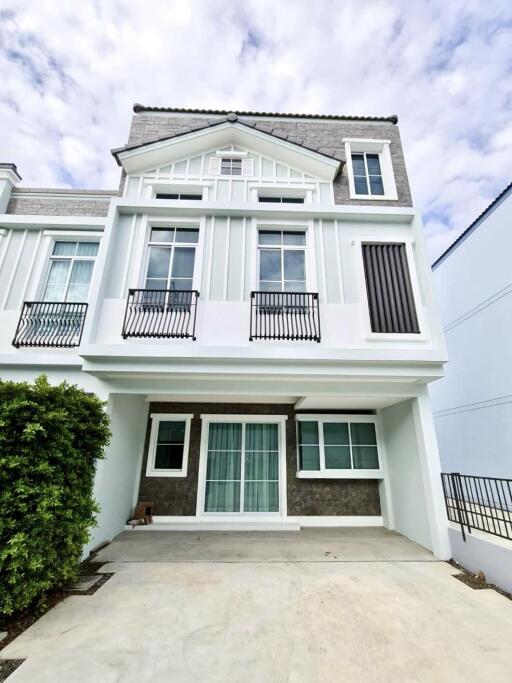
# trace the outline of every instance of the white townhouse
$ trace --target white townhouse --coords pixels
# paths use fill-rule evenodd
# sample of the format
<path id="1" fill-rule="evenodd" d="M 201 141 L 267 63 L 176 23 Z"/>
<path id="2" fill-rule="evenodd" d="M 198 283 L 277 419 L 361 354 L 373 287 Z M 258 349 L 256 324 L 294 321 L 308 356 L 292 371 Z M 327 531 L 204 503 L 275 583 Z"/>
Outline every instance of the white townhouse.
<path id="1" fill-rule="evenodd" d="M 299 528 L 303 526 L 381 525 L 398 531 L 444 558 L 450 557 L 438 454 L 427 384 L 442 375 L 446 355 L 418 213 L 412 204 L 396 118 L 191 110 L 135 106 L 128 144 L 112 151 L 122 173 L 119 192 L 22 188 L 15 165 L 0 165 L 0 361 L 2 378 L 30 380 L 45 372 L 52 383 L 67 379 L 107 401 L 114 437 L 98 469 L 94 491 L 102 509 L 90 548 L 121 532 L 137 501 L 154 503 L 154 528 Z"/>

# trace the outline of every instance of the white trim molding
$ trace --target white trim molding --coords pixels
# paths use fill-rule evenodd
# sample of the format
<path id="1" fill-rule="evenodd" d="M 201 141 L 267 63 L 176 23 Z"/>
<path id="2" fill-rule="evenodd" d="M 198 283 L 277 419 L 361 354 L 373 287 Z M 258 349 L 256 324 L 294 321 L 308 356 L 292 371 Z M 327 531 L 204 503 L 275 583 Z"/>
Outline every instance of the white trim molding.
<path id="1" fill-rule="evenodd" d="M 360 199 L 378 201 L 396 201 L 398 198 L 391 157 L 390 148 L 391 140 L 385 140 L 354 138 L 344 138 L 348 180 L 351 199 Z M 383 195 L 361 194 L 357 194 L 355 188 L 352 158 L 352 153 L 363 153 L 378 154 L 381 170 L 384 193 Z"/>
<path id="2" fill-rule="evenodd" d="M 179 413 L 175 414 L 161 413 L 151 413 L 150 418 L 152 423 L 148 451 L 146 470 L 145 477 L 187 477 L 188 459 L 191 422 L 194 414 L 185 414 Z M 166 421 L 185 422 L 185 430 L 182 461 L 182 467 L 179 469 L 155 469 L 155 460 L 159 426 L 161 421 Z"/>

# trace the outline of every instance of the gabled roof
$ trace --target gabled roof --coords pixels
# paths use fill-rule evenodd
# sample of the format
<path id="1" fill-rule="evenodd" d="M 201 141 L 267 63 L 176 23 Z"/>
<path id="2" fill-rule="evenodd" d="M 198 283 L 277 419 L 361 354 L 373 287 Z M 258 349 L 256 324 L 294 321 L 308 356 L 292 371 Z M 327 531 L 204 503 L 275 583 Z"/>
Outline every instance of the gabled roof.
<path id="1" fill-rule="evenodd" d="M 112 149 L 111 152 L 120 166 L 119 154 L 123 152 L 150 145 L 186 135 L 206 129 L 211 128 L 227 123 L 236 123 L 239 125 L 255 129 L 272 137 L 283 140 L 302 148 L 316 153 L 322 156 L 342 162 L 341 157 L 332 156 L 318 151 L 318 147 L 304 144 L 304 142 L 290 135 L 282 134 L 271 132 L 264 128 L 260 128 L 256 123 L 241 121 L 238 118 L 238 114 L 231 112 L 225 117 L 213 122 L 192 126 L 187 126 L 188 130 L 174 133 L 164 136 L 158 137 L 142 143 L 129 144 L 124 146 Z"/>
<path id="2" fill-rule="evenodd" d="M 195 146 L 195 154 L 200 140 L 211 134 L 212 141 L 216 144 L 223 141 L 225 145 L 229 138 L 237 139 L 237 143 L 242 144 L 252 142 L 267 150 L 272 146 L 281 148 L 282 153 L 295 160 L 302 159 L 302 163 L 307 158 L 309 164 L 322 174 L 332 180 L 339 172 L 343 164 L 341 156 L 330 155 L 320 151 L 318 147 L 307 145 L 292 135 L 268 130 L 254 122 L 240 121 L 237 114 L 230 112 L 227 116 L 213 122 L 188 127 L 184 130 L 139 143 L 125 145 L 111 150 L 118 164 L 123 166 L 128 173 L 133 172 L 137 166 L 140 170 L 142 157 L 150 164 L 150 158 L 156 159 L 158 155 L 162 156 L 166 150 L 191 149 Z M 135 157 L 140 159 L 136 162 Z"/>
<path id="3" fill-rule="evenodd" d="M 462 233 L 436 260 L 432 265 L 432 269 L 434 269 L 455 249 L 485 220 L 506 198 L 512 191 L 512 181 L 491 203 Z"/>
<path id="4" fill-rule="evenodd" d="M 134 113 L 153 112 L 163 112 L 189 114 L 214 115 L 227 115 L 231 113 L 241 116 L 283 118 L 318 119 L 331 120 L 384 122 L 396 125 L 398 122 L 398 118 L 395 114 L 386 117 L 368 116 L 357 116 L 330 114 L 315 114 L 293 113 L 271 112 L 261 112 L 237 110 L 196 109 L 190 108 L 154 107 L 143 105 L 137 102 L 133 107 Z"/>

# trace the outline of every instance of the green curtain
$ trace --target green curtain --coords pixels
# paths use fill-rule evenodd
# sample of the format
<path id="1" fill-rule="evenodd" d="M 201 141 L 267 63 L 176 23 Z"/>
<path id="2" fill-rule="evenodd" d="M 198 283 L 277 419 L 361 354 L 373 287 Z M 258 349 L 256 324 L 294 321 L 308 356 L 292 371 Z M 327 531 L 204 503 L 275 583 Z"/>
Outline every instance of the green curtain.
<path id="1" fill-rule="evenodd" d="M 279 463 L 278 426 L 274 424 L 246 424 L 244 502 L 244 512 L 279 512 Z"/>
<path id="2" fill-rule="evenodd" d="M 242 435 L 242 423 L 212 423 L 209 428 L 209 434 L 206 481 L 205 512 L 240 512 L 241 463 Z"/>

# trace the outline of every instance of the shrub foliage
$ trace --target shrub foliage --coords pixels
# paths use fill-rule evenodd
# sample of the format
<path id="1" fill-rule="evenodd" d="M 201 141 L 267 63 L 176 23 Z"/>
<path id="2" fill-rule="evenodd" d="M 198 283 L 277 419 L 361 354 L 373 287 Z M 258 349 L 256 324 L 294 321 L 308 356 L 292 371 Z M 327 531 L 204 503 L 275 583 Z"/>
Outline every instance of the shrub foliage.
<path id="1" fill-rule="evenodd" d="M 109 422 L 102 403 L 97 397 L 65 382 L 58 386 L 51 386 L 42 375 L 32 384 L 0 381 L 0 615 L 7 615 L 25 608 L 49 590 L 64 586 L 76 577 L 83 547 L 89 538 L 89 530 L 94 525 L 97 508 L 93 498 L 93 485 L 96 461 L 101 458 L 110 435 Z"/>

